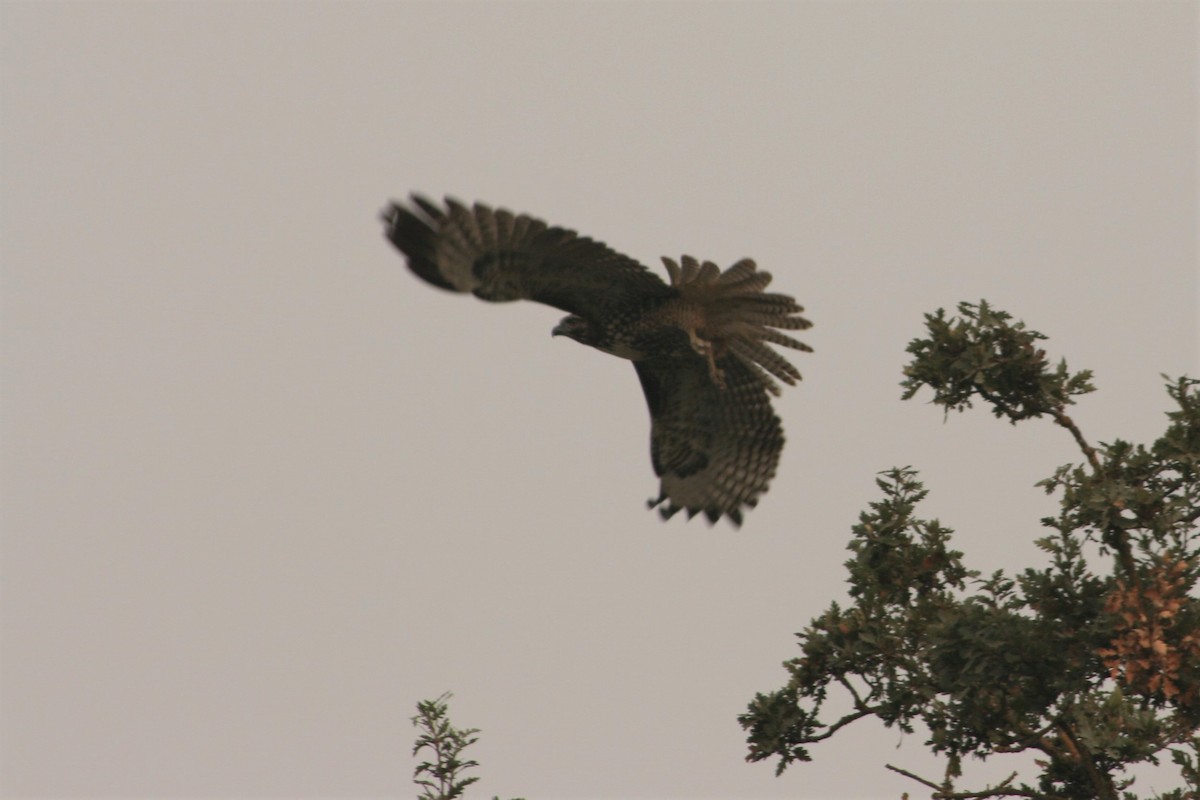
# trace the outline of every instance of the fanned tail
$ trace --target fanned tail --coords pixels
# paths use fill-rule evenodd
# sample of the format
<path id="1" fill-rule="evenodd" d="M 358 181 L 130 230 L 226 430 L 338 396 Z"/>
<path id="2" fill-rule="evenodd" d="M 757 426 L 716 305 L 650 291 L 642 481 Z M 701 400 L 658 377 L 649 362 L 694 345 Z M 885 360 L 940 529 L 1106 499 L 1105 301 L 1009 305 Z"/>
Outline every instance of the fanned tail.
<path id="1" fill-rule="evenodd" d="M 730 353 L 749 368 L 773 394 L 779 395 L 779 388 L 770 375 L 792 386 L 801 378 L 800 372 L 779 353 L 768 347 L 767 343 L 811 353 L 809 346 L 776 330 L 802 330 L 811 327 L 811 322 L 799 315 L 805 310 L 791 296 L 763 291 L 773 279 L 770 273 L 758 271 L 752 259 L 742 259 L 723 271 L 712 262 L 700 262 L 689 256 L 683 256 L 680 264 L 663 257 L 672 286 L 678 289 L 683 300 L 698 305 L 702 311 L 703 322 L 694 332 L 697 337 L 711 344 L 716 353 Z"/>

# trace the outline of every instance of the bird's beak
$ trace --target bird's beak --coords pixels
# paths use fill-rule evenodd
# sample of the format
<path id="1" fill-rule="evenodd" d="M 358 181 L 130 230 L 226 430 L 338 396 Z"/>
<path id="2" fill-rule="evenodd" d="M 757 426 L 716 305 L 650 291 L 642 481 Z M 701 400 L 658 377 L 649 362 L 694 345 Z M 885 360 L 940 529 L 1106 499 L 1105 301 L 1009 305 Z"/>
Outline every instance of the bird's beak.
<path id="1" fill-rule="evenodd" d="M 564 320 L 557 325 L 553 328 L 551 333 L 552 337 L 557 336 L 565 335 L 568 327 L 566 320 Z"/>

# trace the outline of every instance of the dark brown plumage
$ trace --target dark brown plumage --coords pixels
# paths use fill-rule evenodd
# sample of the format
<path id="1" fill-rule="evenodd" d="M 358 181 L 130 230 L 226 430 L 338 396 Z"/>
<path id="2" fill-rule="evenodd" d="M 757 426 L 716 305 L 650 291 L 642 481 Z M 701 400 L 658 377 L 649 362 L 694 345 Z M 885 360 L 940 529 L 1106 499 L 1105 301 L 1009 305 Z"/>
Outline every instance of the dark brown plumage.
<path id="1" fill-rule="evenodd" d="M 667 518 L 684 509 L 690 517 L 702 512 L 713 523 L 724 515 L 740 526 L 743 507 L 754 507 L 774 475 L 784 441 L 780 421 L 771 409 L 768 393 L 780 393 L 772 376 L 793 385 L 801 374 L 766 342 L 805 351 L 811 348 L 776 330 L 809 328 L 791 296 L 764 292 L 772 277 L 746 258 L 722 272 L 716 265 L 684 256 L 680 263 L 664 258 L 669 285 L 635 261 L 602 244 L 532 218 L 476 203 L 472 208 L 447 198 L 444 208 L 414 194 L 410 204 L 393 203 L 383 212 L 387 237 L 406 257 L 409 268 L 428 283 L 453 292 L 470 292 L 487 301 L 534 300 L 569 313 L 552 332 L 634 362 L 651 414 L 651 461 L 661 481 L 660 495 L 649 503 Z"/>

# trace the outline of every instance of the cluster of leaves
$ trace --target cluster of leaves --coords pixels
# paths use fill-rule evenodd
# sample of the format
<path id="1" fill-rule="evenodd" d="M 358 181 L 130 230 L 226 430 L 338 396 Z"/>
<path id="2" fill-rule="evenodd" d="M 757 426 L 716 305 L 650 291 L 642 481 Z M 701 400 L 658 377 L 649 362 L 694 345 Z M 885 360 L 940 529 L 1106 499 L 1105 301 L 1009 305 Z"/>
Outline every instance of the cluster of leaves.
<path id="1" fill-rule="evenodd" d="M 1127 768 L 1170 754 L 1188 788 L 1165 792 L 1158 800 L 1196 799 L 1200 780 L 1200 603 L 1194 595 L 1200 569 L 1197 528 L 1200 506 L 1200 382 L 1180 377 L 1166 386 L 1175 404 L 1166 432 L 1148 448 L 1119 441 L 1093 448 L 1065 411 L 1076 397 L 1093 389 L 1088 371 L 1071 374 L 1064 361 L 1051 368 L 1037 342 L 1045 338 L 983 302 L 959 305 L 959 316 L 926 315 L 927 337 L 912 341 L 903 386 L 906 400 L 926 385 L 948 413 L 981 401 L 1012 422 L 1045 416 L 1071 433 L 1083 454 L 1083 463 L 1062 467 L 1039 485 L 1061 497 L 1060 514 L 1041 520 L 1053 533 L 1037 541 L 1049 563 L 1011 578 L 1000 572 L 985 577 L 964 567 L 962 554 L 950 548 L 951 530 L 915 514 L 926 493 L 912 469 L 892 469 L 877 480 L 884 497 L 862 514 L 849 544 L 849 608 L 834 604 L 799 634 L 802 655 L 784 664 L 790 678 L 782 689 L 756 696 L 740 720 L 748 735 L 748 761 L 777 758 L 777 773 L 795 762 L 812 760 L 808 748 L 858 719 L 870 716 L 910 734 L 922 726 L 931 750 L 946 757 L 946 774 L 936 781 L 887 765 L 930 789 L 932 798 L 1030 797 L 1051 800 L 1134 800 Z M 986 758 L 1034 751 L 1041 774 L 1022 781 L 1015 772 L 999 784 L 971 791 L 955 789 L 964 757 Z M 853 703 L 852 712 L 828 722 L 821 715 L 830 689 L 839 686 Z M 1090 542 L 1097 562 L 1096 568 L 1084 556 Z"/>
<path id="2" fill-rule="evenodd" d="M 962 302 L 958 308 L 961 317 L 947 319 L 943 309 L 925 316 L 929 338 L 913 340 L 906 350 L 914 356 L 905 370 L 903 399 L 910 399 L 925 385 L 934 391 L 933 402 L 949 410 L 962 411 L 972 406 L 972 397 L 987 401 L 997 417 L 1007 417 L 1013 422 L 1050 413 L 1074 402 L 1072 397 L 1094 391 L 1089 369 L 1071 375 L 1063 359 L 1052 371 L 1048 366 L 1045 353 L 1036 343 L 1047 338 L 1042 333 L 1026 329 L 1023 322 L 1010 322 L 1012 316 L 981 301 L 978 305 Z"/>
<path id="3" fill-rule="evenodd" d="M 1178 699 L 1184 709 L 1196 709 L 1199 684 L 1196 679 L 1200 663 L 1200 630 L 1194 625 L 1180 625 L 1179 614 L 1186 610 L 1191 611 L 1184 589 L 1187 564 L 1183 560 L 1161 566 L 1152 573 L 1153 583 L 1141 587 L 1128 585 L 1118 580 L 1118 589 L 1110 594 L 1104 609 L 1118 619 L 1112 645 L 1099 651 L 1112 676 L 1150 696 L 1160 696 L 1166 700 Z"/>
<path id="4" fill-rule="evenodd" d="M 478 740 L 479 729 L 460 729 L 453 726 L 448 717 L 448 701 L 452 694 L 447 692 L 435 699 L 417 702 L 417 713 L 410 721 L 421 732 L 415 742 L 412 753 L 415 757 L 423 750 L 431 751 L 432 761 L 427 760 L 418 764 L 414 772 L 414 783 L 421 787 L 420 800 L 452 800 L 463 797 L 467 787 L 479 780 L 478 776 L 464 776 L 464 772 L 479 765 L 475 760 L 463 760 L 463 751 Z"/>
<path id="5" fill-rule="evenodd" d="M 421 731 L 414 745 L 413 755 L 417 756 L 421 751 L 427 749 L 431 751 L 433 760 L 421 762 L 415 769 L 414 782 L 423 788 L 419 800 L 452 800 L 463 796 L 466 788 L 480 779 L 476 776 L 463 777 L 462 772 L 479 765 L 475 760 L 462 760 L 463 751 L 478 740 L 478 729 L 459 729 L 454 727 L 448 718 L 447 702 L 452 695 L 448 692 L 433 700 L 420 701 L 417 706 L 418 712 L 412 719 L 412 724 Z"/>

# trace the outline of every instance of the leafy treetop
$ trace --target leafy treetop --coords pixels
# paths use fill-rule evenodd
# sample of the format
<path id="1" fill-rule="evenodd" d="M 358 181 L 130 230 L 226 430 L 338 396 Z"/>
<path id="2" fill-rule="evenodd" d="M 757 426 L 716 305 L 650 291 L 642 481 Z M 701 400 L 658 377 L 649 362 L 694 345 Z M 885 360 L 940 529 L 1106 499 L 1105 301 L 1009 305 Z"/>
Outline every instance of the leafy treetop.
<path id="1" fill-rule="evenodd" d="M 1185 787 L 1159 794 L 1157 800 L 1196 800 L 1200 783 L 1200 603 L 1194 595 L 1200 567 L 1196 522 L 1200 508 L 1200 382 L 1182 377 L 1166 384 L 1174 404 L 1165 433 L 1148 448 L 1119 440 L 1093 448 L 1065 411 L 1078 395 L 1093 391 L 1090 372 L 1070 373 L 1064 360 L 1052 367 L 1038 343 L 1046 337 L 983 302 L 959 304 L 959 315 L 926 314 L 927 336 L 910 343 L 911 363 L 905 368 L 904 399 L 929 386 L 948 414 L 981 401 L 1012 423 L 1046 416 L 1073 436 L 1085 460 L 1062 467 L 1038 485 L 1060 497 L 1060 513 L 1040 521 L 1050 533 L 1036 540 L 1049 562 L 1011 577 L 998 570 L 986 577 L 963 566 L 962 554 L 950 547 L 951 529 L 916 514 L 926 492 L 910 467 L 888 470 L 876 480 L 884 497 L 861 514 L 848 547 L 849 607 L 833 604 L 799 635 L 802 655 L 784 664 L 790 678 L 780 690 L 757 694 L 740 720 L 748 735 L 748 761 L 777 759 L 777 773 L 812 757 L 808 748 L 867 716 L 911 734 L 920 726 L 932 751 L 946 757 L 945 774 L 936 781 L 887 765 L 930 790 L 932 798 L 1028 797 L 1049 800 L 1135 800 L 1128 768 L 1169 754 Z M 1022 752 L 1036 753 L 1039 773 L 1022 779 L 1016 771 L 998 784 L 974 790 L 957 789 L 965 756 L 981 759 Z M 821 714 L 831 687 L 846 692 L 854 710 L 828 722 Z"/>

